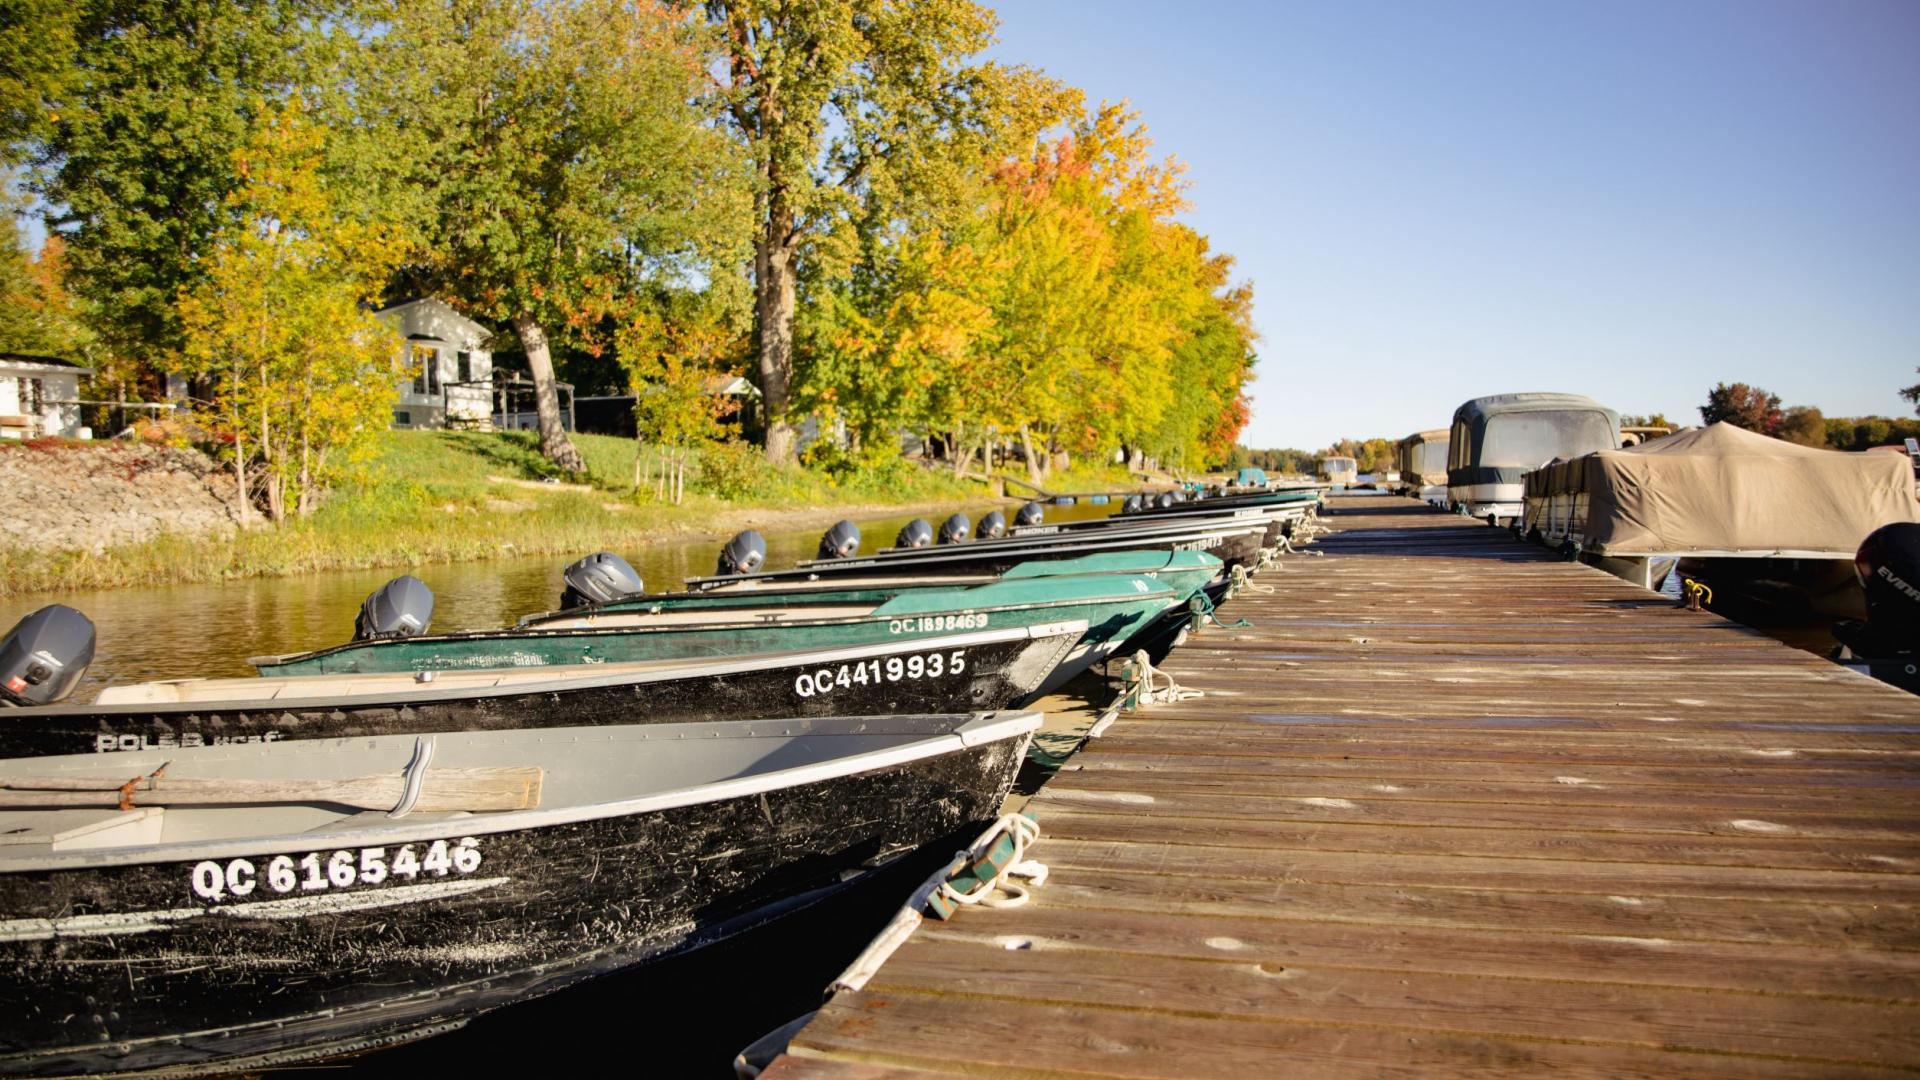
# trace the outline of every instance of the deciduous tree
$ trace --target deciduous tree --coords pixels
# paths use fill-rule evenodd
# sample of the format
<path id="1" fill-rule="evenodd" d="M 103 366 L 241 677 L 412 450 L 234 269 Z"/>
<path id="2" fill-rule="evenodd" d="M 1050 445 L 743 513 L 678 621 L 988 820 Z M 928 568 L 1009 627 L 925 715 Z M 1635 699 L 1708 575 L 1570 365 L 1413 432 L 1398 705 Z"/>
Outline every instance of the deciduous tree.
<path id="1" fill-rule="evenodd" d="M 1709 392 L 1707 403 L 1699 408 L 1704 424 L 1728 422 L 1740 427 L 1770 435 L 1777 435 L 1783 419 L 1780 397 L 1756 386 L 1737 382 L 1732 384 L 1718 383 Z"/>
<path id="2" fill-rule="evenodd" d="M 729 145 L 697 105 L 710 55 L 694 22 L 648 0 L 488 0 L 451 4 L 436 0 L 396 0 L 390 29 L 370 52 L 371 120 L 389 133 L 388 150 L 407 166 L 401 187 L 411 189 L 426 260 L 411 277 L 475 315 L 513 329 L 528 358 L 537 392 L 542 452 L 558 466 L 579 472 L 585 465 L 561 425 L 549 344 L 552 336 L 593 329 L 643 282 L 707 277 L 736 254 L 730 244 L 747 218 L 746 194 Z"/>
<path id="3" fill-rule="evenodd" d="M 992 39 L 995 17 L 969 0 L 707 0 L 703 9 L 724 40 L 726 116 L 749 150 L 757 176 L 753 268 L 758 369 L 768 416 L 767 457 L 781 465 L 793 460 L 797 441 L 791 403 L 795 373 L 795 318 L 804 260 L 813 260 L 818 278 L 833 284 L 863 245 L 939 210 L 949 199 L 964 198 L 969 173 L 989 160 L 1021 150 L 1074 96 L 1032 71 L 972 60 Z"/>
<path id="4" fill-rule="evenodd" d="M 331 476 L 368 449 L 372 436 L 390 422 L 394 385 L 399 376 L 393 331 L 370 316 L 364 303 L 377 293 L 402 253 L 400 236 L 390 227 L 365 225 L 340 217 L 323 180 L 324 134 L 305 120 L 297 105 L 274 112 L 233 160 L 239 187 L 223 201 L 231 215 L 210 246 L 205 277 L 179 298 L 188 360 L 213 388 L 213 399 L 203 419 L 215 433 L 231 441 L 238 515 L 245 521 L 256 485 L 271 520 L 307 514 Z"/>
<path id="5" fill-rule="evenodd" d="M 205 280 L 212 241 L 232 210 L 225 198 L 238 187 L 233 156 L 245 146 L 261 111 L 302 83 L 314 46 L 335 31 L 320 0 L 77 0 L 71 6 L 72 65 L 52 87 L 51 117 L 37 156 L 50 226 L 68 237 L 75 290 L 88 302 L 104 346 L 119 359 L 158 373 L 174 369 L 184 340 L 176 300 Z"/>

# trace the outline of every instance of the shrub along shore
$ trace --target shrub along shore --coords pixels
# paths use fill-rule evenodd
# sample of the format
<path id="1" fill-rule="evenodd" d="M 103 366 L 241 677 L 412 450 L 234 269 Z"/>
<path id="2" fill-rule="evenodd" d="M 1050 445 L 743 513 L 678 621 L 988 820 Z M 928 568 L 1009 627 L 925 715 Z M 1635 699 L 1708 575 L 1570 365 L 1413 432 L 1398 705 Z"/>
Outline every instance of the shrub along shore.
<path id="1" fill-rule="evenodd" d="M 679 505 L 656 500 L 654 484 L 634 489 L 636 443 L 631 439 L 576 434 L 589 471 L 565 483 L 540 456 L 532 433 L 383 432 L 375 455 L 339 484 L 310 517 L 281 525 L 160 535 L 147 540 L 84 549 L 0 548 L 0 597 L 39 592 L 208 582 L 236 578 L 482 560 L 520 555 L 573 553 L 671 538 L 723 537 L 744 528 L 778 530 L 823 527 L 840 518 L 892 512 L 940 513 L 978 505 L 989 497 L 986 485 L 896 457 L 864 462 L 839 461 L 805 469 L 769 469 L 752 447 L 721 445 L 703 451 L 688 473 L 685 497 Z M 1118 488 L 1128 483 L 1124 473 L 1074 472 L 1059 483 Z M 50 452 L 72 458 L 88 450 L 86 444 L 71 444 Z M 15 444 L 4 453 L 50 453 Z"/>

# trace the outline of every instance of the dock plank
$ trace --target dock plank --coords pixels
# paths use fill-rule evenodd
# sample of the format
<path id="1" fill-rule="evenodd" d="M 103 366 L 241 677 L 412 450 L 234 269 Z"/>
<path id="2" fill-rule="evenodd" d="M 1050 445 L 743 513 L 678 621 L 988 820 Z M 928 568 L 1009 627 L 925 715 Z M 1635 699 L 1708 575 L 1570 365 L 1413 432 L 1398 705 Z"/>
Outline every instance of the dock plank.
<path id="1" fill-rule="evenodd" d="M 1221 611 L 1226 627 L 1207 628 L 1166 661 L 1167 675 L 1206 696 L 1127 713 L 1032 796 L 1052 880 L 1019 911 L 972 911 L 920 930 L 861 992 L 837 996 L 766 1075 L 797 1080 L 923 1075 L 1076 1076 L 1316 1075 L 1855 1076 L 1920 1070 L 1920 700 L 1738 626 L 1404 499 L 1336 498 L 1321 556 L 1283 560 Z"/>

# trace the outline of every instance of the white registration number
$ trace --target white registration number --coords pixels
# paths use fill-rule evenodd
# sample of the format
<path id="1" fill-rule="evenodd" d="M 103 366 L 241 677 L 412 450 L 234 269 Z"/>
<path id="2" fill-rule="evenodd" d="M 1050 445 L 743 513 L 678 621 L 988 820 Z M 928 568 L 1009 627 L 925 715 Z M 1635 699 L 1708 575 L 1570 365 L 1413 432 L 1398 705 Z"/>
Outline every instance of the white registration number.
<path id="1" fill-rule="evenodd" d="M 436 840 L 424 846 L 408 844 L 392 849 L 382 847 L 313 852 L 299 858 L 282 854 L 260 863 L 243 858 L 224 861 L 205 860 L 194 865 L 189 874 L 192 893 L 206 903 L 261 895 L 282 895 L 410 882 L 420 879 L 472 874 L 483 862 L 478 838 L 466 836 L 456 841 Z"/>
<path id="2" fill-rule="evenodd" d="M 829 693 L 836 689 L 961 674 L 966 668 L 965 650 L 954 650 L 949 653 L 918 654 L 905 657 L 896 656 L 829 668 L 825 667 L 798 675 L 794 685 L 796 693 L 803 698 Z"/>
<path id="3" fill-rule="evenodd" d="M 989 628 L 989 613 L 968 611 L 924 616 L 913 616 L 888 621 L 889 634 L 903 634 L 976 630 Z"/>

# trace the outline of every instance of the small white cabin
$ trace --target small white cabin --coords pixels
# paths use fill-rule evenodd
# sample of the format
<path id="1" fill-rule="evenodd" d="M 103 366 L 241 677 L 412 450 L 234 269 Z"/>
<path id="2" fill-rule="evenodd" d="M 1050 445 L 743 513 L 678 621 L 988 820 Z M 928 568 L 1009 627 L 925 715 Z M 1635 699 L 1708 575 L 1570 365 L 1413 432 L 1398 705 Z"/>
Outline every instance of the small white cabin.
<path id="1" fill-rule="evenodd" d="M 57 358 L 0 352 L 0 438 L 20 440 L 48 436 L 72 438 L 91 438 L 91 430 L 81 425 L 78 381 L 92 370 Z"/>
<path id="2" fill-rule="evenodd" d="M 394 411 L 394 428 L 453 428 L 491 429 L 493 412 L 493 373 L 491 352 L 485 347 L 492 333 L 439 299 L 428 297 L 391 305 L 374 314 L 393 328 L 401 339 L 399 357 L 403 365 L 415 374 L 399 385 Z"/>

